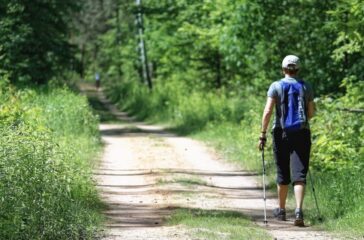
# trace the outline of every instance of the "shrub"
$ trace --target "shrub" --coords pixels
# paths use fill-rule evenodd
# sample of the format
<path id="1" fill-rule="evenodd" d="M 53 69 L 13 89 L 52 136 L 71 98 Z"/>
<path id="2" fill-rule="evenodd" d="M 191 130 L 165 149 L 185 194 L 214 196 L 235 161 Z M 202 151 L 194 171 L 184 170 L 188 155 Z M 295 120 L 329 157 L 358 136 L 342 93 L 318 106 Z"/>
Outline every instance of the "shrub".
<path id="1" fill-rule="evenodd" d="M 340 218 L 344 219 L 354 214 L 356 218 L 364 218 L 364 212 L 360 210 L 364 202 L 364 198 L 362 193 L 364 190 L 364 175 L 363 173 L 364 165 L 363 161 L 364 157 L 364 114 L 346 111 L 344 108 L 363 109 L 364 98 L 362 94 L 364 90 L 364 82 L 359 82 L 354 85 L 349 82 L 343 81 L 347 93 L 342 97 L 335 99 L 326 97 L 319 100 L 318 105 L 319 110 L 312 124 L 313 132 L 312 166 L 318 182 L 318 195 L 321 200 L 324 214 L 332 219 Z M 351 223 L 355 229 L 355 224 Z"/>
<path id="2" fill-rule="evenodd" d="M 99 201 L 91 177 L 90 157 L 99 150 L 99 138 L 97 132 L 97 120 L 91 113 L 85 98 L 72 93 L 65 89 L 50 90 L 44 89 L 40 91 L 29 90 L 17 91 L 13 90 L 3 91 L 0 98 L 2 103 L 0 110 L 0 130 L 2 134 L 0 141 L 0 239 L 91 239 L 95 234 L 99 220 Z"/>

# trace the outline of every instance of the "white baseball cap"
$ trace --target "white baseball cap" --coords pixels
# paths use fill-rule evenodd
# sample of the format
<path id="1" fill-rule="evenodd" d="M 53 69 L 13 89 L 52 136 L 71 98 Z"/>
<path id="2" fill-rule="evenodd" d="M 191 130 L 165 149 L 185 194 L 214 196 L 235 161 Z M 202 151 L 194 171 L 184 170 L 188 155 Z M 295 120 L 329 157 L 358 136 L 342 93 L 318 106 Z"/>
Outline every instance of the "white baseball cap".
<path id="1" fill-rule="evenodd" d="M 298 57 L 294 55 L 289 55 L 285 57 L 282 62 L 282 68 L 284 68 L 299 69 L 300 61 Z"/>

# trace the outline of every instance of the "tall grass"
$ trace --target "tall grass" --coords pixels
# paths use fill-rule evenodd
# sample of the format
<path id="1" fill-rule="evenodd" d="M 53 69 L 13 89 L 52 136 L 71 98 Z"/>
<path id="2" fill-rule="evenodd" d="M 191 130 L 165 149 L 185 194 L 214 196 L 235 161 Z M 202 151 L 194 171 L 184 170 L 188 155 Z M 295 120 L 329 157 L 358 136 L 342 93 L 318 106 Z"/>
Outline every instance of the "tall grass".
<path id="1" fill-rule="evenodd" d="M 230 92 L 226 90 L 222 90 L 209 92 L 196 90 L 179 82 L 171 80 L 167 82 L 157 84 L 153 92 L 149 92 L 144 86 L 130 82 L 121 82 L 113 81 L 107 88 L 107 94 L 123 108 L 143 119 L 170 121 L 176 131 L 182 134 L 192 134 L 207 141 L 216 147 L 230 159 L 240 163 L 242 167 L 255 171 L 261 172 L 261 165 L 260 154 L 256 147 L 260 131 L 261 116 L 265 101 L 265 93 L 257 95 L 247 90 Z M 363 84 L 351 85 L 347 84 L 347 94 L 339 99 L 327 101 L 319 101 L 318 111 L 311 125 L 313 134 L 312 161 L 311 171 L 315 179 L 317 195 L 322 212 L 325 218 L 326 227 L 330 229 L 342 229 L 337 227 L 337 223 L 342 223 L 356 235 L 364 234 L 360 223 L 364 216 L 363 208 L 364 204 L 363 189 L 364 184 L 363 163 L 364 158 L 363 141 L 363 115 L 339 112 L 337 109 L 341 107 L 356 107 L 363 108 Z M 306 219 L 313 224 L 317 223 L 317 213 L 309 184 L 305 203 Z M 271 152 L 269 138 L 267 153 L 268 168 L 272 185 L 274 185 L 274 164 Z"/>
<path id="2" fill-rule="evenodd" d="M 0 126 L 1 135 L 0 146 L 0 239 L 90 239 L 94 237 L 101 219 L 99 213 L 100 205 L 98 197 L 91 178 L 91 168 L 94 156 L 100 149 L 97 127 L 98 119 L 92 115 L 85 98 L 77 95 L 65 89 L 24 90 L 20 91 L 7 89 L 1 91 Z"/>

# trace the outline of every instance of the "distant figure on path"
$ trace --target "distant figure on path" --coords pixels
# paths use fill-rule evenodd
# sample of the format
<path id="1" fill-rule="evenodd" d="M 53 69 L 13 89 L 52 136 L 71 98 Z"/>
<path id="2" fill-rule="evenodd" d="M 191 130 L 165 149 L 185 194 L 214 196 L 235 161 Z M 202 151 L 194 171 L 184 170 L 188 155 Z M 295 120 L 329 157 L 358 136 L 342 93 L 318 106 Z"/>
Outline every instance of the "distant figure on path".
<path id="1" fill-rule="evenodd" d="M 100 80 L 101 82 L 100 75 L 97 71 L 96 73 L 95 76 L 95 81 L 96 89 L 99 90 L 100 86 Z"/>
<path id="2" fill-rule="evenodd" d="M 273 143 L 273 152 L 276 164 L 277 176 L 277 186 L 279 207 L 273 210 L 274 217 L 281 221 L 286 221 L 286 201 L 289 185 L 292 179 L 296 204 L 294 226 L 304 226 L 303 212 L 302 210 L 306 181 L 306 177 L 308 170 L 311 145 L 311 136 L 309 124 L 309 120 L 313 117 L 314 113 L 313 91 L 310 85 L 297 77 L 300 67 L 300 62 L 298 57 L 293 55 L 288 55 L 283 59 L 282 66 L 284 78 L 271 84 L 267 94 L 267 100 L 262 119 L 261 135 L 259 141 L 259 149 L 263 151 L 266 141 L 266 133 L 274 107 L 275 105 L 275 116 L 272 133 Z"/>

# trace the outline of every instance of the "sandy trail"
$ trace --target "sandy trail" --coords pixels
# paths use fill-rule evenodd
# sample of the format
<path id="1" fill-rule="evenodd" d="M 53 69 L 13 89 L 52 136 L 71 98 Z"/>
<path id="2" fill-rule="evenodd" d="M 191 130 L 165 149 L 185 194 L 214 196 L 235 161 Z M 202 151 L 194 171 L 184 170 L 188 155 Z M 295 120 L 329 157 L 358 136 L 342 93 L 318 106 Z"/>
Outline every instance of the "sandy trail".
<path id="1" fill-rule="evenodd" d="M 278 222 L 270 217 L 272 209 L 276 206 L 276 198 L 268 193 L 267 205 L 269 226 L 263 226 L 262 222 L 263 208 L 261 177 L 253 173 L 244 171 L 231 164 L 226 163 L 216 152 L 197 141 L 167 133 L 162 127 L 146 125 L 134 121 L 125 114 L 119 111 L 105 99 L 101 92 L 98 97 L 112 113 L 125 123 L 117 124 L 100 124 L 100 130 L 105 146 L 101 162 L 95 173 L 95 179 L 102 198 L 108 207 L 105 213 L 108 220 L 104 239 L 121 239 L 125 240 L 146 239 L 184 239 L 199 239 L 192 235 L 194 232 L 181 226 L 166 226 L 163 221 L 177 208 L 196 208 L 235 211 L 241 212 L 250 217 L 269 232 L 273 239 L 335 239 L 331 236 L 321 231 L 314 231 L 311 227 L 297 228 L 292 226 L 293 218 L 286 222 Z M 191 184 L 182 184 L 187 181 Z"/>

